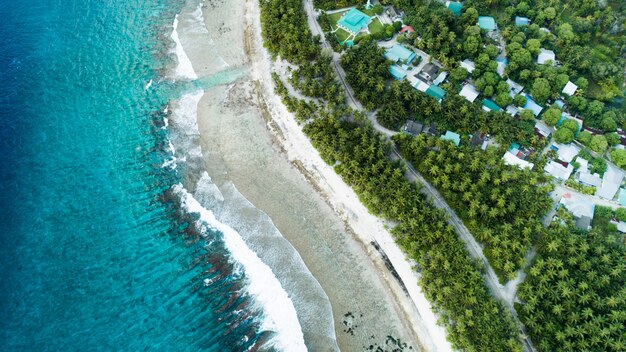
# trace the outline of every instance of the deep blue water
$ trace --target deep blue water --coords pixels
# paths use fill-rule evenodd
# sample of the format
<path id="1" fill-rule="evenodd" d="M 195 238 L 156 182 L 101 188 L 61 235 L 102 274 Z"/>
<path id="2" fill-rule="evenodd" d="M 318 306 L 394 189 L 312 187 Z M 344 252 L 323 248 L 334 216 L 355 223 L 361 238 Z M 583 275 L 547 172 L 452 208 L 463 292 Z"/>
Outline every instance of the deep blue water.
<path id="1" fill-rule="evenodd" d="M 0 0 L 0 270 L 0 351 L 184 350 L 243 350 L 264 336 L 258 330 L 258 312 L 245 304 L 249 301 L 241 291 L 241 274 L 233 274 L 219 236 L 208 249 L 167 194 L 169 189 L 181 176 L 160 167 L 165 157 L 165 131 L 160 128 L 161 112 L 171 98 L 164 89 L 143 89 L 150 79 L 157 81 L 168 62 L 168 39 L 173 18 L 183 4 L 167 0 L 22 0 Z M 208 277 L 216 278 L 208 287 L 201 283 Z"/>

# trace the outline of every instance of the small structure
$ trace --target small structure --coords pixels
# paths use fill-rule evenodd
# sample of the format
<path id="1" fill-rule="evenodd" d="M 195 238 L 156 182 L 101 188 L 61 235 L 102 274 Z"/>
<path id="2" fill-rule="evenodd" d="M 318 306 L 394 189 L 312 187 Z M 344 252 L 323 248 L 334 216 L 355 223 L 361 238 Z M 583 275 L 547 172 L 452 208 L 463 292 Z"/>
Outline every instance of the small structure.
<path id="1" fill-rule="evenodd" d="M 343 29 L 354 35 L 358 34 L 360 32 L 365 29 L 367 29 L 372 20 L 372 18 L 355 8 L 353 8 L 345 13 L 337 23 L 338 26 Z"/>
<path id="2" fill-rule="evenodd" d="M 455 16 L 460 16 L 462 11 L 463 5 L 462 3 L 454 1 L 446 1 L 445 5 L 454 15 Z"/>
<path id="3" fill-rule="evenodd" d="M 440 139 L 451 141 L 457 146 L 459 146 L 460 142 L 460 135 L 451 131 L 446 131 L 446 133 L 440 137 L 442 138 Z"/>
<path id="4" fill-rule="evenodd" d="M 538 105 L 527 93 L 526 98 L 527 100 L 525 106 L 524 104 L 524 109 L 528 109 L 532 111 L 535 116 L 539 115 L 543 109 L 540 105 Z"/>
<path id="5" fill-rule="evenodd" d="M 515 24 L 519 27 L 520 26 L 528 26 L 530 23 L 530 19 L 525 17 L 516 16 L 515 20 Z"/>
<path id="6" fill-rule="evenodd" d="M 612 200 L 615 196 L 621 185 L 622 181 L 624 177 L 624 172 L 618 168 L 608 163 L 607 169 L 603 176 L 602 183 L 601 187 L 596 190 L 596 195 L 600 197 L 608 200 Z"/>
<path id="7" fill-rule="evenodd" d="M 516 95 L 521 94 L 524 88 L 523 86 L 515 82 L 510 79 L 507 79 L 506 82 L 509 87 L 510 91 L 510 96 L 513 97 Z"/>
<path id="8" fill-rule="evenodd" d="M 406 71 L 403 70 L 398 66 L 394 64 L 389 67 L 389 70 L 394 79 L 399 80 L 406 78 Z"/>
<path id="9" fill-rule="evenodd" d="M 563 165 L 563 164 L 556 161 L 550 161 L 544 168 L 545 172 L 560 180 L 564 181 L 568 180 L 572 173 L 574 169 L 572 165 L 565 163 L 567 166 Z"/>
<path id="10" fill-rule="evenodd" d="M 580 183 L 587 186 L 597 187 L 601 187 L 602 180 L 599 176 L 592 174 L 588 172 L 581 172 L 578 179 L 579 183 Z"/>
<path id="11" fill-rule="evenodd" d="M 561 109 L 563 109 L 565 105 L 565 102 L 563 100 L 559 99 L 558 98 L 555 102 L 556 105 Z"/>
<path id="12" fill-rule="evenodd" d="M 568 95 L 568 96 L 572 96 L 576 91 L 578 87 L 573 83 L 570 81 L 568 81 L 564 88 L 563 87 L 562 93 Z"/>
<path id="13" fill-rule="evenodd" d="M 408 120 L 402 128 L 402 131 L 415 136 L 421 133 L 424 127 L 423 125 L 417 122 L 410 120 Z"/>
<path id="14" fill-rule="evenodd" d="M 517 166 L 522 169 L 532 169 L 534 166 L 534 164 L 522 159 L 515 155 L 510 151 L 507 151 L 504 155 L 503 157 L 504 163 L 508 165 Z"/>
<path id="15" fill-rule="evenodd" d="M 478 97 L 479 93 L 476 88 L 476 87 L 470 84 L 466 84 L 462 89 L 459 94 L 459 95 L 463 97 L 470 102 L 474 102 L 477 97 Z"/>
<path id="16" fill-rule="evenodd" d="M 488 31 L 492 31 L 497 29 L 497 26 L 494 18 L 490 16 L 479 16 L 478 19 L 478 24 L 480 28 Z"/>
<path id="17" fill-rule="evenodd" d="M 482 102 L 482 108 L 483 110 L 488 112 L 492 111 L 496 112 L 501 110 L 501 109 L 496 103 L 491 100 L 487 99 L 484 99 Z"/>
<path id="18" fill-rule="evenodd" d="M 437 75 L 439 71 L 439 67 L 431 63 L 426 63 L 423 67 L 421 71 L 422 75 L 428 80 L 430 80 L 437 76 Z"/>
<path id="19" fill-rule="evenodd" d="M 406 64 L 410 64 L 416 57 L 416 53 L 408 49 L 401 45 L 397 44 L 392 47 L 386 50 L 385 54 L 385 58 L 389 59 L 395 63 L 401 62 Z"/>
<path id="20" fill-rule="evenodd" d="M 413 33 L 415 32 L 413 27 L 407 25 L 403 25 L 405 26 L 402 26 L 399 32 L 400 33 L 402 34 L 407 33 Z"/>
<path id="21" fill-rule="evenodd" d="M 402 16 L 402 14 L 393 6 L 389 6 L 387 9 L 387 13 L 389 17 L 390 17 L 392 21 L 396 21 L 396 20 L 401 18 Z"/>
<path id="22" fill-rule="evenodd" d="M 545 64 L 549 62 L 551 62 L 553 66 L 554 65 L 556 64 L 556 59 L 555 54 L 552 50 L 548 50 L 543 48 L 541 48 L 538 56 L 537 63 L 540 64 Z"/>
<path id="23" fill-rule="evenodd" d="M 507 114 L 508 114 L 513 117 L 517 116 L 519 113 L 519 109 L 513 105 L 508 105 L 505 110 Z"/>
<path id="24" fill-rule="evenodd" d="M 460 67 L 464 68 L 465 69 L 470 73 L 472 73 L 475 69 L 475 63 L 467 58 L 460 63 Z"/>
<path id="25" fill-rule="evenodd" d="M 476 131 L 473 135 L 471 135 L 470 141 L 470 145 L 474 148 L 479 147 L 483 150 L 485 150 L 488 144 L 486 139 L 486 135 L 483 133 L 478 132 L 480 131 Z"/>
<path id="26" fill-rule="evenodd" d="M 620 188 L 619 199 L 619 204 L 623 206 L 626 206 L 626 189 L 622 188 Z"/>
<path id="27" fill-rule="evenodd" d="M 540 120 L 537 120 L 537 121 L 534 128 L 535 133 L 542 138 L 549 138 L 553 131 L 553 129 Z"/>
<path id="28" fill-rule="evenodd" d="M 433 85 L 428 86 L 430 87 L 425 91 L 426 94 L 431 96 L 441 102 L 445 96 L 446 92 L 441 88 L 433 84 Z"/>
<path id="29" fill-rule="evenodd" d="M 594 203 L 582 197 L 568 192 L 564 194 L 560 201 L 560 205 L 564 206 L 566 209 L 572 213 L 576 221 L 576 226 L 581 229 L 585 230 L 589 229 L 594 215 L 595 207 Z"/>
<path id="30" fill-rule="evenodd" d="M 448 73 L 444 71 L 443 71 L 433 80 L 433 84 L 438 85 L 445 81 L 445 80 L 447 77 Z"/>
<path id="31" fill-rule="evenodd" d="M 558 159 L 566 163 L 571 163 L 573 159 L 577 156 L 581 149 L 581 148 L 573 144 L 563 144 L 555 143 L 551 145 L 551 149 L 556 150 L 558 157 Z"/>

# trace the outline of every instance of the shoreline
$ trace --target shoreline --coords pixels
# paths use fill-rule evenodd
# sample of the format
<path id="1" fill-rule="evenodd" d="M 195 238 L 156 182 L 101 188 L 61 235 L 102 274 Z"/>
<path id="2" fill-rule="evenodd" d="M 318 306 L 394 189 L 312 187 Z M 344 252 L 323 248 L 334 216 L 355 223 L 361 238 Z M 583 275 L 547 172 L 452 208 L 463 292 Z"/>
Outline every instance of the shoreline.
<path id="1" fill-rule="evenodd" d="M 323 309 L 317 305 L 321 297 L 295 302 L 307 344 L 311 350 L 355 350 L 375 346 L 396 348 L 407 342 L 416 350 L 447 350 L 443 328 L 436 325 L 435 315 L 417 285 L 417 277 L 385 228 L 385 224 L 368 212 L 348 185 L 324 162 L 273 89 L 271 73 L 275 65 L 262 45 L 259 7 L 256 0 L 238 0 L 226 3 L 202 2 L 204 30 L 196 27 L 192 20 L 198 17 L 198 10 L 180 17 L 181 41 L 199 77 L 208 77 L 225 69 L 244 68 L 249 71 L 231 84 L 213 87 L 206 90 L 198 105 L 197 119 L 204 158 L 204 167 L 223 194 L 229 194 L 228 187 L 235 187 L 257 212 L 264 214 L 282 235 L 297 251 L 309 271 L 322 287 L 331 305 L 335 344 L 333 348 L 321 326 L 313 326 L 310 310 Z M 255 251 L 267 256 L 267 243 L 262 243 Z M 236 216 L 247 216 L 242 222 L 251 222 L 250 213 L 243 211 Z M 388 335 L 398 340 L 398 346 L 389 344 Z M 229 14 L 229 18 L 221 19 L 220 14 Z"/>

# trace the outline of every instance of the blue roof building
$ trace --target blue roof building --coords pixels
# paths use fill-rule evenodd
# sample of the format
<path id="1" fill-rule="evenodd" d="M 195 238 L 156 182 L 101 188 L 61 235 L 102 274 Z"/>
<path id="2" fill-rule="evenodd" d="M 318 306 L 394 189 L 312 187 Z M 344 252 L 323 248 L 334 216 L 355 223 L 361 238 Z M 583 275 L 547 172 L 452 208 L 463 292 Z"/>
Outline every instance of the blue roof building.
<path id="1" fill-rule="evenodd" d="M 367 15 L 360 11 L 354 8 L 344 14 L 341 19 L 336 24 L 341 28 L 355 35 L 362 30 L 367 28 L 371 21 L 371 18 Z"/>
<path id="2" fill-rule="evenodd" d="M 432 97 L 433 97 L 439 101 L 441 101 L 445 96 L 446 92 L 441 88 L 433 84 L 424 92 Z"/>
<path id="3" fill-rule="evenodd" d="M 496 23 L 494 18 L 490 16 L 479 16 L 478 19 L 478 24 L 481 29 L 484 29 L 490 31 L 494 30 L 497 28 Z"/>
<path id="4" fill-rule="evenodd" d="M 385 54 L 385 58 L 386 58 L 394 62 L 398 62 L 401 61 L 407 64 L 411 63 L 416 57 L 416 53 L 408 49 L 401 45 L 397 44 L 392 47 L 386 50 Z"/>
<path id="5" fill-rule="evenodd" d="M 452 141 L 456 146 L 459 146 L 460 142 L 460 135 L 456 133 L 450 131 L 446 131 L 445 135 L 442 135 L 440 139 Z"/>
<path id="6" fill-rule="evenodd" d="M 516 25 L 519 26 L 528 26 L 530 23 L 530 19 L 525 17 L 516 16 L 515 21 Z"/>
<path id="7" fill-rule="evenodd" d="M 462 11 L 463 5 L 462 3 L 454 1 L 447 1 L 445 4 L 448 9 L 455 15 L 453 16 L 460 16 Z"/>
<path id="8" fill-rule="evenodd" d="M 401 80 L 405 78 L 406 76 L 406 72 L 396 65 L 391 65 L 389 69 L 390 72 L 393 77 L 397 80 Z"/>
<path id="9" fill-rule="evenodd" d="M 527 100 L 525 105 L 524 106 L 525 109 L 528 109 L 532 111 L 535 116 L 538 116 L 541 112 L 544 109 L 539 105 L 528 95 L 526 95 Z"/>

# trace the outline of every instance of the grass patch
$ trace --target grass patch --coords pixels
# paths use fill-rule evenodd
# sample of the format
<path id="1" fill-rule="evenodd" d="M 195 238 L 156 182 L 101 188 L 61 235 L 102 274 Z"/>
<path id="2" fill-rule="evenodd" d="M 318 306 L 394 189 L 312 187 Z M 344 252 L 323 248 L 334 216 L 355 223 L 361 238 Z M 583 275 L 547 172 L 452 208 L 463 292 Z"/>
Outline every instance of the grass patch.
<path id="1" fill-rule="evenodd" d="M 374 35 L 381 33 L 384 31 L 384 27 L 378 18 L 375 18 L 369 26 L 368 28 L 371 34 Z"/>
<path id="2" fill-rule="evenodd" d="M 332 25 L 336 28 L 337 27 L 337 23 L 345 12 L 338 12 L 340 13 L 335 13 L 328 15 L 331 25 Z"/>
<path id="3" fill-rule="evenodd" d="M 361 11 L 367 15 L 371 17 L 374 17 L 376 15 L 373 11 L 372 9 L 361 9 L 363 10 L 359 10 Z"/>
<path id="4" fill-rule="evenodd" d="M 350 37 L 351 35 L 350 33 L 340 28 L 334 33 L 339 42 L 342 43 Z"/>

